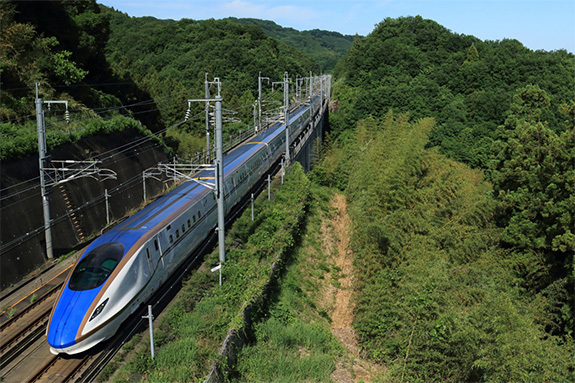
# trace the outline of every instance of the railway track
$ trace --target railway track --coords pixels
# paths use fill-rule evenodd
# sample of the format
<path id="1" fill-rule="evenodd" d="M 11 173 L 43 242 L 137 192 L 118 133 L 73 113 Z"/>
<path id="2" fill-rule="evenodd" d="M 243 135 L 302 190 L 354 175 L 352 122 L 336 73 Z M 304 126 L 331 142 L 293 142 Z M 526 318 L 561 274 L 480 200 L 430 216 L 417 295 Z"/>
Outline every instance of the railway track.
<path id="1" fill-rule="evenodd" d="M 58 355 L 59 356 L 53 356 L 48 360 L 34 373 L 26 380 L 29 382 L 69 382 L 74 381 L 76 375 L 89 360 L 89 356 L 70 358 L 63 357 Z"/>
<path id="2" fill-rule="evenodd" d="M 41 345 L 46 343 L 43 338 L 51 309 L 71 266 L 65 267 L 59 271 L 54 271 L 52 266 L 32 280 L 27 282 L 20 287 L 2 296 L 3 302 L 11 302 L 3 305 L 4 309 L 0 313 L 0 379 L 4 382 L 16 381 L 20 382 L 25 381 L 20 373 L 11 374 L 25 367 L 26 363 L 22 364 L 22 360 L 27 356 L 36 354 L 37 350 L 42 349 Z"/>
<path id="3" fill-rule="evenodd" d="M 92 382 L 122 346 L 137 332 L 146 330 L 147 320 L 141 319 L 148 309 L 143 306 L 125 322 L 123 328 L 128 330 L 118 332 L 113 338 L 89 351 L 78 355 L 51 355 L 45 336 L 46 327 L 49 315 L 58 291 L 67 275 L 63 273 L 61 279 L 56 278 L 46 285 L 41 296 L 31 302 L 28 298 L 21 302 L 29 302 L 10 318 L 4 317 L 0 327 L 0 379 L 1 383 L 14 382 Z M 214 244 L 216 236 L 212 234 L 201 248 L 192 253 L 187 262 L 150 301 L 156 314 L 162 310 L 179 290 L 179 282 Z"/>
<path id="4" fill-rule="evenodd" d="M 52 355 L 44 335 L 50 311 L 59 290 L 69 272 L 69 267 L 17 302 L 0 314 L 0 379 L 1 383 L 14 382 L 92 382 L 123 345 L 136 333 L 147 329 L 147 321 L 141 318 L 148 312 L 144 305 L 121 326 L 125 331 L 121 330 L 111 339 L 82 354 L 69 356 L 65 355 Z M 148 303 L 153 305 L 155 315 L 162 311 L 179 291 L 181 279 L 192 269 L 215 244 L 216 240 L 215 232 L 211 232 L 201 247 L 193 251 L 184 265 L 167 282 Z M 228 216 L 228 223 L 236 218 L 248 202 L 247 196 Z M 264 178 L 253 189 L 257 194 L 265 187 Z M 272 173 L 278 170 L 278 164 L 272 169 Z M 11 311 L 17 311 L 12 316 L 6 314 Z"/>
<path id="5" fill-rule="evenodd" d="M 72 264 L 59 272 L 54 276 L 50 277 L 46 282 L 42 283 L 38 287 L 27 293 L 12 303 L 6 304 L 4 308 L 0 311 L 0 332 L 11 322 L 15 321 L 24 314 L 32 309 L 41 301 L 47 299 L 59 289 L 67 276 L 68 272 L 72 266 Z M 2 297 L 2 301 L 7 301 L 10 299 L 10 295 L 8 294 Z M 48 278 L 42 274 L 36 279 L 40 280 Z M 16 290 L 11 293 L 16 294 L 20 290 Z"/>
<path id="6" fill-rule="evenodd" d="M 4 311 L 4 315 L 0 316 L 0 371 L 6 368 L 15 358 L 36 341 L 41 338 L 45 331 L 49 315 L 59 290 L 67 274 L 67 269 L 58 274 Z M 7 314 L 12 312 L 12 316 Z"/>

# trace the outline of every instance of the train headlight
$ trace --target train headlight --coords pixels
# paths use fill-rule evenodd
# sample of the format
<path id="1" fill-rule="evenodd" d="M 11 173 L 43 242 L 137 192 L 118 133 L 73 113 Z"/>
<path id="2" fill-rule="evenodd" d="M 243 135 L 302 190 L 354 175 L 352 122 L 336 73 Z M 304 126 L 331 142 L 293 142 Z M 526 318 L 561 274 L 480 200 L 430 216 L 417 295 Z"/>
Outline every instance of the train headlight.
<path id="1" fill-rule="evenodd" d="M 99 305 L 98 306 L 94 311 L 89 320 L 90 321 L 99 315 L 102 311 L 107 303 L 109 299 L 108 297 L 106 300 Z"/>

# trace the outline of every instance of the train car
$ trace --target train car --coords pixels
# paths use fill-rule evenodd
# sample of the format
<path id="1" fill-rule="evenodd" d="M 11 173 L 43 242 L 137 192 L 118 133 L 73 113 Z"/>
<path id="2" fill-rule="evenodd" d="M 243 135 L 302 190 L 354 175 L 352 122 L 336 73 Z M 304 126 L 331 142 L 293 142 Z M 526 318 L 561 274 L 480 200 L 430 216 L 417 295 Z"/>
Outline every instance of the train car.
<path id="1" fill-rule="evenodd" d="M 188 181 L 146 207 L 129 219 L 100 236 L 83 250 L 76 264 L 62 288 L 51 313 L 47 329 L 47 339 L 52 353 L 76 354 L 84 351 L 113 336 L 124 321 L 152 296 L 173 272 L 217 225 L 217 207 L 215 195 L 210 189 L 193 181 Z M 224 185 L 226 213 L 239 202 L 280 157 L 285 152 L 285 124 L 277 123 L 237 147 L 224 157 Z M 309 104 L 296 107 L 290 114 L 289 135 L 290 143 L 308 123 L 311 117 L 311 110 L 318 111 L 321 102 L 320 96 L 316 95 Z M 208 177 L 213 175 L 204 170 L 198 177 Z"/>

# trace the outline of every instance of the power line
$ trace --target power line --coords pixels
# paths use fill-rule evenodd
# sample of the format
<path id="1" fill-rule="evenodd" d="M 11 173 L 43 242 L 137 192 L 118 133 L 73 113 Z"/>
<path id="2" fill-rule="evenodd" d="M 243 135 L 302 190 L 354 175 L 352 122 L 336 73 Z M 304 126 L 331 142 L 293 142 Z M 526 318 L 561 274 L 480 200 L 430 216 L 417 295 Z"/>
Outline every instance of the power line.
<path id="1" fill-rule="evenodd" d="M 108 112 L 137 106 L 144 106 L 158 103 L 160 101 L 171 99 L 171 95 L 155 99 L 146 100 L 131 104 L 108 108 L 103 108 L 99 109 L 100 113 L 95 113 L 98 115 Z M 126 147 L 126 149 L 120 151 L 109 157 L 104 157 L 109 153 L 118 150 L 118 148 L 112 149 L 106 152 L 99 154 L 96 158 L 106 160 L 138 146 L 144 142 L 152 139 L 152 137 L 147 136 L 137 140 L 135 145 L 134 142 L 118 147 L 121 148 Z M 0 201 L 8 198 L 12 198 L 20 194 L 38 187 L 39 186 L 33 186 L 18 192 L 0 197 Z M 187 121 L 182 121 L 154 133 L 153 134 L 155 138 L 172 128 L 180 126 Z M 8 190 L 16 187 L 24 183 L 36 180 L 40 177 L 33 178 L 0 190 L 0 193 L 4 193 Z M 190 121 L 195 121 L 202 117 L 204 112 L 201 112 L 187 120 Z M 132 112 L 132 114 L 141 114 L 159 110 L 161 109 L 158 108 L 147 110 L 146 111 Z M 232 111 L 236 111 L 253 106 L 251 104 L 247 104 L 230 110 Z M 72 113 L 85 114 L 92 112 L 93 114 L 93 110 L 82 110 L 80 111 L 75 111 Z M 77 129 L 66 131 L 68 133 L 79 132 L 88 128 L 77 128 Z M 54 132 L 53 132 L 49 134 L 52 136 L 59 134 Z M 15 135 L 19 133 L 16 132 L 9 132 Z M 93 119 L 93 116 L 88 116 L 88 119 Z M 33 132 L 31 128 L 29 132 Z"/>
<path id="2" fill-rule="evenodd" d="M 95 157 L 103 161 L 112 158 L 140 145 L 141 144 L 152 139 L 150 136 L 145 136 L 135 141 L 110 150 L 106 152 L 102 153 Z M 172 128 L 178 127 L 187 122 L 187 121 L 182 121 L 154 133 L 153 134 L 154 138 L 157 138 L 168 130 Z M 0 197 L 0 201 L 8 198 L 12 198 L 25 192 L 38 187 L 39 186 L 33 186 L 24 190 Z M 27 180 L 0 190 L 0 194 L 4 194 L 8 190 L 16 187 L 24 183 L 25 183 L 40 179 L 36 176 L 35 178 Z M 204 112 L 201 112 L 188 119 L 188 121 L 196 121 L 203 117 Z M 147 105 L 153 103 L 154 100 L 147 100 L 139 103 L 132 104 L 129 106 L 142 105 Z M 78 128 L 76 129 L 67 131 L 67 133 L 79 132 L 88 128 Z M 104 157 L 109 153 L 114 152 L 123 147 L 127 148 L 108 157 Z M 251 104 L 242 106 L 231 110 L 239 110 L 244 108 L 251 107 Z M 48 135 L 53 137 L 59 133 L 53 132 Z M 87 113 L 90 111 L 77 111 L 76 113 Z M 133 114 L 145 113 L 143 112 L 138 112 Z M 152 110 L 158 110 L 157 108 Z M 111 108 L 107 110 L 114 109 Z"/>
<path id="3" fill-rule="evenodd" d="M 50 227 L 53 227 L 67 219 L 73 214 L 97 204 L 107 197 L 100 195 L 84 203 L 76 208 L 65 213 L 55 218 L 50 221 Z M 32 238 L 36 235 L 44 231 L 45 225 L 32 230 L 17 238 L 0 246 L 0 254 L 5 252 L 18 245 Z M 107 190 L 111 194 L 131 187 L 136 183 L 142 180 L 141 175 L 135 175 L 114 188 Z"/>

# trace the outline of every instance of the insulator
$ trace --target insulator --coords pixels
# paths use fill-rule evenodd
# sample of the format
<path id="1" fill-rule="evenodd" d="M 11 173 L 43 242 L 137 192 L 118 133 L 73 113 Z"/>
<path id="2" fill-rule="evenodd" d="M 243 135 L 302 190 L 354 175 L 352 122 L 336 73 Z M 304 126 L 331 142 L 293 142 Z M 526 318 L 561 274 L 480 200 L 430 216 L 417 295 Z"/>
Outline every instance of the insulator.
<path id="1" fill-rule="evenodd" d="M 188 121 L 189 118 L 191 113 L 191 109 L 187 109 L 186 113 L 185 114 L 185 121 Z"/>
<path id="2" fill-rule="evenodd" d="M 65 113 L 65 119 L 68 124 L 70 122 L 70 118 L 68 110 L 66 110 Z"/>

